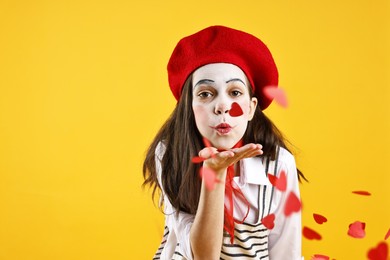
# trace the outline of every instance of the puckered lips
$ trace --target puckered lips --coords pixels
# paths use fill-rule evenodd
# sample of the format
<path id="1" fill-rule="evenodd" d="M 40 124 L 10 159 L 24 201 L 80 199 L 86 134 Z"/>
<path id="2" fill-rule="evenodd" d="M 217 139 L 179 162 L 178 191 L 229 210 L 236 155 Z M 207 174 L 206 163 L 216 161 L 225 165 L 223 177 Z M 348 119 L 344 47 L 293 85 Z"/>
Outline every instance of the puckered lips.
<path id="1" fill-rule="evenodd" d="M 222 123 L 218 125 L 212 128 L 215 129 L 219 134 L 224 135 L 228 134 L 232 129 L 232 125 L 231 127 L 230 125 L 226 123 Z"/>

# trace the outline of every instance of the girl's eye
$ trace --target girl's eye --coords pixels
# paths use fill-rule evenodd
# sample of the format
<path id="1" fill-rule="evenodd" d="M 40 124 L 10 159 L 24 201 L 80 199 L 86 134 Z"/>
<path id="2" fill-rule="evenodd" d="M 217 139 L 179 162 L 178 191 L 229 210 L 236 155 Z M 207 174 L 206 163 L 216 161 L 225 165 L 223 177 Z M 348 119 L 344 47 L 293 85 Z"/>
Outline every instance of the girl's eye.
<path id="1" fill-rule="evenodd" d="M 243 94 L 241 93 L 243 92 L 237 91 L 239 90 L 235 90 L 231 92 L 232 96 L 237 97 Z"/>
<path id="2" fill-rule="evenodd" d="M 208 92 L 202 92 L 198 94 L 198 98 L 199 97 L 203 99 L 207 98 L 212 96 L 212 93 Z"/>

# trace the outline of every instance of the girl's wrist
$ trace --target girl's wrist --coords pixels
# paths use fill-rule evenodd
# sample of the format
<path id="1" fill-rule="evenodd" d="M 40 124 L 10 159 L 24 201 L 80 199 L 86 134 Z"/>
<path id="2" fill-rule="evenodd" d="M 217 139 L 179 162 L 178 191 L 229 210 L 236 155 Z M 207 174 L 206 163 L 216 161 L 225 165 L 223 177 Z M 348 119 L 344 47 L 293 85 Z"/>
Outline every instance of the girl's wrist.
<path id="1" fill-rule="evenodd" d="M 226 178 L 227 172 L 227 168 L 223 169 L 222 169 L 214 171 L 215 173 L 215 178 L 218 180 L 216 181 L 224 182 Z"/>
<path id="2" fill-rule="evenodd" d="M 225 185 L 226 178 L 227 174 L 227 170 L 223 170 L 217 171 L 213 170 L 215 174 L 213 188 L 208 187 L 207 181 L 205 181 L 205 178 L 202 178 L 202 185 L 205 190 L 210 191 L 214 191 L 214 188 L 221 187 L 221 186 L 224 187 Z"/>

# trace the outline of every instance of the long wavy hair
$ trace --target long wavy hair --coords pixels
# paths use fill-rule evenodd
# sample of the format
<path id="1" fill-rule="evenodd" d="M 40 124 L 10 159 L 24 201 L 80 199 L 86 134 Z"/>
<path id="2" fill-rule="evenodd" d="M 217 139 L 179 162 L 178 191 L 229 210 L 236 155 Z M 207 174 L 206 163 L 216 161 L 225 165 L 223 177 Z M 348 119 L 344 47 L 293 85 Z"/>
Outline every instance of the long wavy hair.
<path id="1" fill-rule="evenodd" d="M 196 126 L 194 114 L 192 108 L 192 74 L 186 81 L 183 87 L 181 96 L 174 110 L 155 137 L 147 151 L 145 160 L 143 166 L 144 181 L 143 186 L 151 186 L 153 190 L 152 196 L 154 199 L 156 190 L 161 190 L 157 175 L 156 162 L 158 158 L 156 155 L 156 148 L 160 143 L 164 144 L 165 150 L 161 160 L 161 184 L 165 194 L 174 208 L 181 211 L 191 214 L 195 214 L 197 210 L 200 195 L 201 181 L 198 174 L 201 165 L 192 163 L 191 160 L 194 156 L 197 156 L 199 151 L 204 148 L 203 139 Z M 260 143 L 263 147 L 263 154 L 261 155 L 275 159 L 276 155 L 277 146 L 283 147 L 289 151 L 287 145 L 288 141 L 284 137 L 281 132 L 261 110 L 258 105 L 252 120 L 248 122 L 248 126 L 243 138 L 244 144 L 249 143 Z M 298 168 L 298 179 L 305 178 Z M 252 88 L 249 85 L 250 96 L 253 96 Z"/>

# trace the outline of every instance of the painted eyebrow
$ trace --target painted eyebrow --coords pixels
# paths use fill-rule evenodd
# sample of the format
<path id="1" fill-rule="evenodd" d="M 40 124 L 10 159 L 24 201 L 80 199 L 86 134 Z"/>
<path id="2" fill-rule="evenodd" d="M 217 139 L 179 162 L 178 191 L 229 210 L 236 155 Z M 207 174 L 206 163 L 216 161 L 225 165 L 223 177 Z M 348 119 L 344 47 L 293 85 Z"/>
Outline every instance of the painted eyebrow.
<path id="1" fill-rule="evenodd" d="M 239 81 L 243 84 L 244 84 L 245 87 L 246 85 L 241 79 L 237 78 L 232 78 L 234 79 L 231 79 L 225 82 L 228 83 L 234 81 Z"/>
<path id="2" fill-rule="evenodd" d="M 197 85 L 201 84 L 206 83 L 214 83 L 214 81 L 209 79 L 203 79 L 199 81 L 195 84 L 194 89 Z"/>
<path id="3" fill-rule="evenodd" d="M 207 83 L 214 83 L 214 81 L 209 79 L 203 79 L 199 81 L 195 84 L 194 88 L 195 87 L 200 84 Z M 228 83 L 234 81 L 238 81 L 242 83 L 242 84 L 246 86 L 246 85 L 241 79 L 237 78 L 232 78 L 234 79 L 231 79 L 225 82 L 226 83 Z"/>

